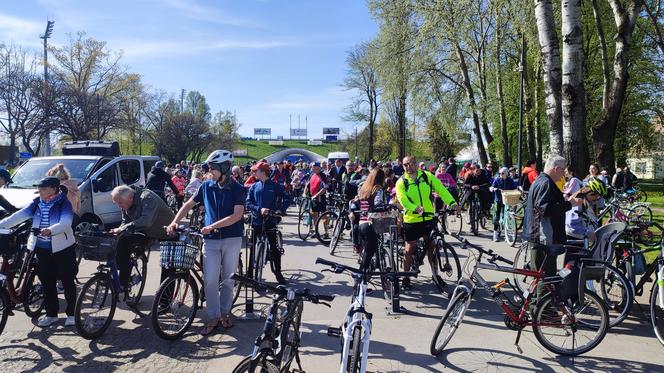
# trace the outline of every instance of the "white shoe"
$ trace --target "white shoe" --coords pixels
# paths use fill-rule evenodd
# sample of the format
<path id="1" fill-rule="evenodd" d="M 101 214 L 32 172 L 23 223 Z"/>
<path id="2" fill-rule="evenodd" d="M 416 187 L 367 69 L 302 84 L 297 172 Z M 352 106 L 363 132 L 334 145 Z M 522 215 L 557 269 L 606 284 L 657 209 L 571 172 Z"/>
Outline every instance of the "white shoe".
<path id="1" fill-rule="evenodd" d="M 499 240 L 499 233 L 498 231 L 494 231 L 493 234 L 493 241 L 498 242 Z"/>
<path id="2" fill-rule="evenodd" d="M 58 321 L 58 317 L 54 317 L 44 316 L 39 319 L 38 324 L 39 327 L 48 327 Z"/>
<path id="3" fill-rule="evenodd" d="M 65 327 L 74 326 L 75 326 L 75 317 L 73 316 L 68 316 L 65 321 Z"/>

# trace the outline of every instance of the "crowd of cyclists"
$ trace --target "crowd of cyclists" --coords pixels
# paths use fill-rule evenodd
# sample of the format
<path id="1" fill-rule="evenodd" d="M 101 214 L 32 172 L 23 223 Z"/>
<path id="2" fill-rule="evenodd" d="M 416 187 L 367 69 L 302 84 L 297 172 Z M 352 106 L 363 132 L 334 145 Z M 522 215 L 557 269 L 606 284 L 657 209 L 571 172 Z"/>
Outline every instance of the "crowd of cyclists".
<path id="1" fill-rule="evenodd" d="M 633 193 L 637 180 L 627 166 L 612 177 L 593 164 L 583 178 L 561 157 L 552 156 L 538 173 L 535 160 L 529 160 L 521 170 L 511 167 L 499 167 L 491 162 L 483 166 L 474 162 L 457 163 L 453 157 L 440 162 L 420 161 L 411 156 L 391 161 L 334 160 L 319 162 L 296 161 L 268 162 L 264 159 L 242 165 L 236 164 L 231 151 L 217 149 L 201 164 L 183 161 L 175 165 L 158 162 L 149 172 L 145 188 L 118 186 L 112 192 L 112 200 L 122 211 L 122 224 L 110 232 L 141 232 L 123 236 L 117 247 L 116 257 L 121 289 L 131 288 L 130 253 L 147 250 L 151 241 L 177 240 L 180 223 L 200 213 L 202 218 L 197 227 L 202 235 L 202 271 L 208 319 L 199 334 L 208 336 L 220 327 L 229 328 L 233 326 L 231 311 L 235 294 L 235 282 L 232 277 L 239 265 L 246 222 L 255 236 L 265 234 L 269 243 L 269 259 L 278 285 L 287 285 L 289 281 L 282 274 L 282 248 L 275 229 L 292 204 L 299 207 L 308 200 L 313 227 L 319 219 L 323 220 L 321 237 L 328 240 L 330 236 L 327 211 L 339 198 L 348 207 L 353 250 L 358 256 L 359 268 L 368 271 L 378 251 L 382 236 L 374 226 L 372 214 L 398 210 L 398 233 L 403 243 L 403 272 L 411 270 L 418 241 L 422 239 L 431 266 L 432 280 L 441 290 L 449 286 L 440 274 L 439 262 L 435 260 L 434 243 L 429 240 L 430 232 L 436 228 L 438 212 L 444 208 L 459 216 L 466 213 L 473 199 L 478 198 L 480 211 L 469 218 L 491 220 L 493 241 L 500 241 L 506 208 L 503 193 L 517 190 L 524 206 L 523 227 L 523 242 L 529 245 L 533 266 L 544 266 L 547 274 L 556 275 L 556 258 L 547 257 L 541 245 L 563 244 L 569 239 L 594 239 L 594 227 L 588 224 L 588 216 L 597 216 L 612 193 Z M 80 199 L 77 188 L 63 165 L 57 165 L 38 183 L 39 194 L 31 204 L 19 210 L 7 208 L 9 215 L 0 221 L 0 228 L 9 228 L 32 218 L 32 228 L 39 232 L 33 236 L 46 312 L 38 321 L 38 326 L 47 327 L 58 321 L 58 289 L 63 288 L 67 306 L 65 326 L 74 326 L 75 280 L 78 269 L 75 232 Z M 411 277 L 404 277 L 401 284 L 404 291 L 412 288 Z M 12 182 L 10 174 L 0 172 L 0 183 Z M 162 281 L 173 272 L 166 268 L 161 273 Z M 472 233 L 477 234 L 477 227 L 470 222 Z"/>

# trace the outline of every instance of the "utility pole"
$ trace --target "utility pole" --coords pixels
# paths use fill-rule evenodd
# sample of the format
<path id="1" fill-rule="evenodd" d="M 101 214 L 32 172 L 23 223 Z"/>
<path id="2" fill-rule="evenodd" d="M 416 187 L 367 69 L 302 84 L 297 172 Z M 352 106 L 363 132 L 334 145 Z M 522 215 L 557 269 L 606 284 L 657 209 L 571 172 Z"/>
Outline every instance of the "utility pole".
<path id="1" fill-rule="evenodd" d="M 293 115 L 289 114 L 289 139 L 292 140 L 292 116 Z"/>
<path id="2" fill-rule="evenodd" d="M 97 141 L 100 141 L 101 139 L 100 124 L 100 97 L 98 93 L 96 96 L 96 112 L 97 132 Z"/>
<path id="3" fill-rule="evenodd" d="M 44 34 L 39 38 L 43 39 L 44 53 L 44 89 L 46 93 L 48 90 L 48 62 L 47 58 L 48 54 L 48 44 L 47 40 L 51 37 L 52 31 L 53 31 L 54 21 L 47 20 L 47 25 Z M 44 120 L 46 129 L 45 131 L 44 148 L 44 156 L 51 156 L 50 132 L 48 124 L 50 120 L 50 101 L 47 101 L 48 103 L 46 107 Z"/>
<path id="4" fill-rule="evenodd" d="M 181 92 L 181 113 L 185 112 L 184 111 L 184 101 L 185 93 L 185 89 L 182 89 Z"/>
<path id="5" fill-rule="evenodd" d="M 521 53 L 519 66 L 520 78 L 520 92 L 519 115 L 518 138 L 518 159 L 517 174 L 520 176 L 522 167 L 522 142 L 523 122 L 524 100 L 524 70 L 525 48 L 525 33 L 522 33 Z"/>

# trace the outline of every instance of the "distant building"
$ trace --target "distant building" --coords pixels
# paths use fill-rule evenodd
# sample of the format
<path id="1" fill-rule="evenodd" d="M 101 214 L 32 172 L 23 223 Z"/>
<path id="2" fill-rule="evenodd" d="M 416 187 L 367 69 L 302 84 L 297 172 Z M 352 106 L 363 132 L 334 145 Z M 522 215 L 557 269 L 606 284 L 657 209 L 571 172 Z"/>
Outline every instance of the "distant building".
<path id="1" fill-rule="evenodd" d="M 646 155 L 638 155 L 634 154 L 627 158 L 627 163 L 630 167 L 632 172 L 640 179 L 656 179 L 658 180 L 664 178 L 664 125 L 659 117 L 656 117 L 653 122 L 654 132 L 658 142 L 655 147 L 655 150 Z"/>

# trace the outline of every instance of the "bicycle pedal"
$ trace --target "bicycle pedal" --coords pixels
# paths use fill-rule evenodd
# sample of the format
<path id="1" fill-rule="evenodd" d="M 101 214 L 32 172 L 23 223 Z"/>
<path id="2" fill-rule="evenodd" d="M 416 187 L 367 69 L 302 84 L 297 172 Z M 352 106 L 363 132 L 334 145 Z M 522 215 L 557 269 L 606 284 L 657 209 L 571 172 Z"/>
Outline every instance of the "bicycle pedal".
<path id="1" fill-rule="evenodd" d="M 341 337 L 342 333 L 341 328 L 339 327 L 328 327 L 327 331 L 327 335 L 330 337 Z"/>

